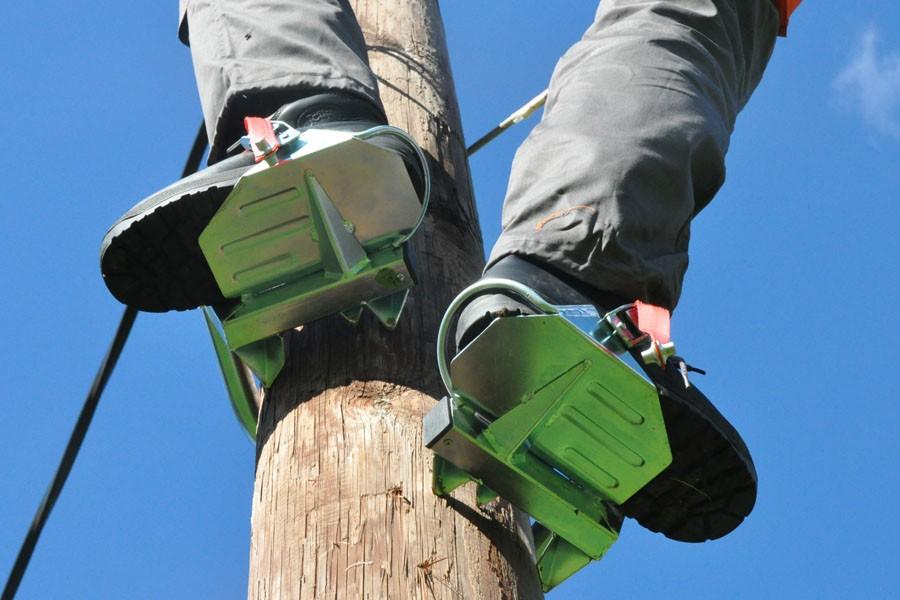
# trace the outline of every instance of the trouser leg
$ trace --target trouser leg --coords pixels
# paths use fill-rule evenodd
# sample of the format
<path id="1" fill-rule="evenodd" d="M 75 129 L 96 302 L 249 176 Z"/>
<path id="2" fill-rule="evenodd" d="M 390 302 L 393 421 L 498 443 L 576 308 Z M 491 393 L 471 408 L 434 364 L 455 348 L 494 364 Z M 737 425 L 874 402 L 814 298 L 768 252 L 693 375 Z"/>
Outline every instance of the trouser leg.
<path id="1" fill-rule="evenodd" d="M 346 0 L 181 0 L 182 20 L 179 34 L 182 40 L 190 45 L 199 93 L 211 146 L 211 162 L 221 157 L 225 149 L 241 135 L 243 117 L 249 115 L 263 116 L 272 113 L 283 104 L 302 97 L 323 92 L 338 92 L 354 94 L 370 101 L 383 113 L 375 77 L 368 65 L 365 42 L 354 13 Z"/>
<path id="2" fill-rule="evenodd" d="M 724 159 L 736 116 L 759 82 L 773 46 L 779 18 L 771 0 L 603 0 L 593 25 L 559 62 L 553 74 L 545 115 L 515 155 L 503 212 L 503 231 L 491 254 L 489 265 L 510 254 L 528 257 L 572 276 L 600 290 L 673 308 L 678 300 L 685 271 L 691 220 L 711 199 L 724 181 Z"/>

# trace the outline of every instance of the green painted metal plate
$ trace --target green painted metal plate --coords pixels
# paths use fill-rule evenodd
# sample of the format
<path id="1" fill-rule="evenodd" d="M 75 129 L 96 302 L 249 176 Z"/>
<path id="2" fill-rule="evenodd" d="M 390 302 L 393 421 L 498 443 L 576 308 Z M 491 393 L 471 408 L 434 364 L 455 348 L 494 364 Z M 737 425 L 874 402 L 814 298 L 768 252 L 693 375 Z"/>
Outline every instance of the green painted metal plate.
<path id="1" fill-rule="evenodd" d="M 489 327 L 450 364 L 454 385 L 461 394 L 496 418 L 514 410 L 536 423 L 527 436 L 532 451 L 587 488 L 617 503 L 623 503 L 651 480 L 672 461 L 656 389 L 650 383 L 563 318 L 554 314 L 498 319 Z M 532 409 L 528 406 L 537 392 L 572 369 L 580 369 L 554 403 Z"/>
<path id="2" fill-rule="evenodd" d="M 395 326 L 414 280 L 405 258 L 403 241 L 418 224 L 423 209 L 399 155 L 342 132 L 311 130 L 304 133 L 305 141 L 287 160 L 270 167 L 262 162 L 243 176 L 199 237 L 199 244 L 224 295 L 241 301 L 227 313 L 221 306 L 217 309 L 228 346 L 240 355 L 268 387 L 281 369 L 281 341 L 266 341 L 278 334 L 330 314 L 343 313 L 358 320 L 360 306 L 368 306 L 378 319 L 390 327 Z"/>
<path id="3" fill-rule="evenodd" d="M 242 177 L 200 237 L 199 244 L 224 295 L 230 299 L 257 292 L 321 269 L 323 258 L 308 178 L 311 173 L 337 209 L 346 227 L 366 250 L 383 247 L 415 225 L 421 210 L 421 205 L 399 156 L 363 141 L 338 137 L 332 145 L 301 150 L 290 160 L 270 168 L 255 167 L 256 171 Z"/>
<path id="4" fill-rule="evenodd" d="M 204 307 L 203 312 L 220 368 L 223 376 L 230 401 L 236 417 L 247 433 L 251 440 L 255 442 L 258 421 L 259 397 L 257 391 L 245 366 L 238 356 L 229 349 L 223 333 L 219 328 L 219 320 L 210 307 Z"/>
<path id="5" fill-rule="evenodd" d="M 618 517 L 612 514 L 610 503 L 621 504 L 663 471 L 672 459 L 656 388 L 638 373 L 559 314 L 507 317 L 496 320 L 452 361 L 450 368 L 454 398 L 446 398 L 425 417 L 425 444 L 436 453 L 435 492 L 443 495 L 472 478 L 534 517 L 539 575 L 546 592 L 589 562 L 601 558 L 618 538 Z"/>

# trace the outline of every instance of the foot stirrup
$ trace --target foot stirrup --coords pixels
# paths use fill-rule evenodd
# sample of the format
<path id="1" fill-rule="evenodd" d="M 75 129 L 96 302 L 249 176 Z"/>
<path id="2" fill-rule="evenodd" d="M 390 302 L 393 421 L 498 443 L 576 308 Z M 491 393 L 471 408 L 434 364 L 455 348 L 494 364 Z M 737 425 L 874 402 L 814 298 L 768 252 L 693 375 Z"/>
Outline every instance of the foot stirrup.
<path id="1" fill-rule="evenodd" d="M 204 310 L 235 413 L 251 435 L 255 435 L 259 388 L 246 368 L 266 387 L 271 385 L 284 365 L 284 351 L 280 333 L 337 312 L 356 324 L 365 306 L 387 327 L 395 327 L 415 279 L 407 255 L 407 243 L 424 219 L 430 192 L 430 179 L 425 155 L 408 134 L 391 126 L 380 126 L 356 133 L 316 129 L 299 132 L 285 123 L 248 118 L 248 135 L 242 142 L 255 153 L 258 163 L 244 174 L 199 237 L 199 244 L 224 297 L 236 301 Z M 380 135 L 400 138 L 419 157 L 424 181 L 422 198 L 418 198 L 401 156 L 369 142 Z"/>
<path id="2" fill-rule="evenodd" d="M 443 496 L 470 479 L 479 482 L 479 502 L 500 495 L 530 514 L 536 522 L 533 528 L 540 579 L 546 592 L 594 559 L 600 559 L 617 538 L 622 518 L 613 504 L 621 504 L 663 471 L 672 459 L 656 388 L 615 355 L 625 353 L 642 334 L 629 316 L 630 305 L 601 316 L 593 306 L 553 306 L 524 285 L 508 280 L 484 279 L 461 293 L 447 311 L 438 334 L 439 370 L 449 394 L 425 416 L 424 443 L 435 452 L 434 491 Z M 476 296 L 491 293 L 511 294 L 533 307 L 538 314 L 497 318 L 447 365 L 446 345 L 460 310 Z M 591 325 L 587 334 L 575 324 L 587 320 Z"/>

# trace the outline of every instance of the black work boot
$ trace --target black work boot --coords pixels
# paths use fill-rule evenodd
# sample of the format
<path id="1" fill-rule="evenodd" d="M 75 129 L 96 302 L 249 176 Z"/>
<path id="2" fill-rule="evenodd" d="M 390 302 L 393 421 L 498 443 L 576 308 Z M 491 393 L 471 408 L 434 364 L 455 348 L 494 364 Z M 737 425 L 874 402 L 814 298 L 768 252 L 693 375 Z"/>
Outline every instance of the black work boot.
<path id="1" fill-rule="evenodd" d="M 657 388 L 672 455 L 672 463 L 661 473 L 620 507 L 625 515 L 635 519 L 644 527 L 679 541 L 700 542 L 724 536 L 738 526 L 751 511 L 756 500 L 757 476 L 749 451 L 739 434 L 692 382 L 688 386 L 682 371 L 685 363 L 678 357 L 669 358 L 665 367 L 645 364 L 637 350 L 632 350 L 634 358 Z M 625 299 L 591 289 L 583 283 L 518 256 L 509 255 L 497 262 L 484 273 L 483 278 L 504 278 L 523 283 L 554 305 L 595 305 L 600 315 L 627 303 Z M 462 349 L 473 340 L 496 318 L 535 313 L 534 309 L 505 294 L 499 293 L 477 297 L 463 309 L 457 324 L 456 334 L 457 348 Z"/>
<path id="2" fill-rule="evenodd" d="M 190 309 L 203 305 L 217 305 L 225 300 L 198 244 L 198 237 L 243 174 L 255 164 L 253 152 L 245 151 L 224 159 L 153 194 L 135 206 L 118 220 L 105 235 L 101 246 L 100 259 L 102 276 L 110 292 L 120 301 L 144 311 L 159 312 Z M 320 128 L 356 132 L 387 123 L 382 111 L 367 100 L 351 95 L 328 93 L 308 97 L 285 105 L 269 118 L 287 123 L 296 129 Z M 401 154 L 418 192 L 421 185 L 421 176 L 418 161 L 409 148 L 394 138 L 380 137 L 373 143 Z"/>

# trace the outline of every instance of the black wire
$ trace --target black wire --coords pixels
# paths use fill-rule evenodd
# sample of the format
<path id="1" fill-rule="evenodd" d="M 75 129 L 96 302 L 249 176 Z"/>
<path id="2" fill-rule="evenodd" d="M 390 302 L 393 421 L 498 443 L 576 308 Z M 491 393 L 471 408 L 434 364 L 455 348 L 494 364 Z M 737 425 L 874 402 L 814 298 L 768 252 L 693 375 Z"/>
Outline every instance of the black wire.
<path id="1" fill-rule="evenodd" d="M 137 314 L 137 310 L 131 307 L 126 307 L 113 342 L 95 378 L 69 440 L 55 475 L 37 510 L 14 565 L 2 595 L 2 600 L 12 600 L 22 579 L 42 530 L 69 474 L 82 444 L 104 388 L 122 350 Z"/>
<path id="2" fill-rule="evenodd" d="M 467 156 L 471 156 L 496 138 L 508 128 L 502 125 L 498 125 L 467 148 L 466 151 Z"/>
<path id="3" fill-rule="evenodd" d="M 114 369 L 127 340 L 133 324 L 137 316 L 138 310 L 130 306 L 125 309 L 110 347 L 94 379 L 54 477 L 39 505 L 6 583 L 0 600 L 13 600 L 43 529 L 69 475 L 87 432 L 106 384 Z M 197 171 L 207 144 L 204 124 L 201 123 L 183 170 L 181 177 L 185 177 Z"/>
<path id="4" fill-rule="evenodd" d="M 205 123 L 201 121 L 182 173 L 182 178 L 194 173 L 199 169 L 200 163 L 207 146 L 207 137 L 205 129 Z"/>

